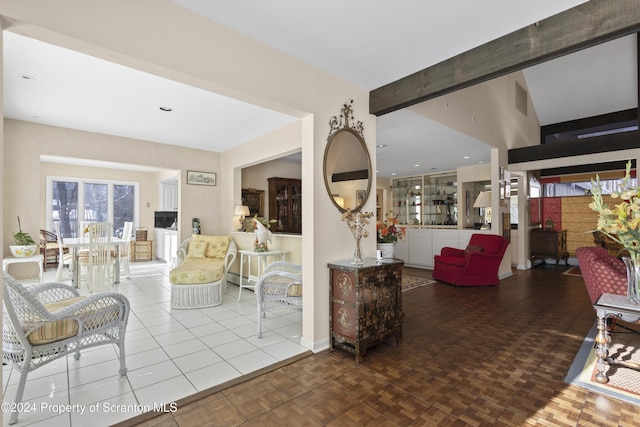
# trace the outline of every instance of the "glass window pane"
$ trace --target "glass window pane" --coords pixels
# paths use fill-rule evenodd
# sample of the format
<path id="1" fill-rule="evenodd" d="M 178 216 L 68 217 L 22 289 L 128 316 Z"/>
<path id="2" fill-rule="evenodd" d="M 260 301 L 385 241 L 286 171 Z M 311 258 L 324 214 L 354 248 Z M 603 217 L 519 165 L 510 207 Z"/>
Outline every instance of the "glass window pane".
<path id="1" fill-rule="evenodd" d="M 85 183 L 84 221 L 103 222 L 108 221 L 108 184 L 101 184 Z"/>
<path id="2" fill-rule="evenodd" d="M 122 238 L 122 231 L 124 226 L 124 222 L 134 222 L 135 196 L 135 187 L 132 185 L 114 185 L 114 194 L 113 209 L 114 215 L 113 219 L 114 229 L 114 235 Z"/>
<path id="3" fill-rule="evenodd" d="M 77 231 L 78 203 L 78 182 L 73 182 L 53 181 L 51 230 L 55 230 L 54 223 L 60 221 L 60 232 L 63 237 L 76 237 Z"/>

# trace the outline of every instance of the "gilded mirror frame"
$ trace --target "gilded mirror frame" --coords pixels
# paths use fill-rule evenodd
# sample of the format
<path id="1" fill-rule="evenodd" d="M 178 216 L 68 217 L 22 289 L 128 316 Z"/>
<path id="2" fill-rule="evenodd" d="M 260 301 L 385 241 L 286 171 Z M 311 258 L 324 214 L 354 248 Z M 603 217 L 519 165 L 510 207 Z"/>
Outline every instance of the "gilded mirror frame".
<path id="1" fill-rule="evenodd" d="M 343 214 L 348 208 L 353 212 L 358 212 L 365 204 L 369 197 L 371 191 L 372 175 L 371 159 L 363 135 L 364 126 L 361 121 L 355 121 L 353 116 L 352 99 L 344 103 L 339 116 L 334 116 L 329 120 L 330 129 L 323 161 L 323 173 L 326 191 L 329 197 L 336 208 Z M 366 162 L 366 167 L 351 171 L 336 173 L 328 170 L 330 160 L 336 156 L 336 152 L 340 150 L 339 144 L 343 146 L 350 143 L 361 149 L 362 155 L 359 159 L 351 157 L 351 164 L 362 165 Z M 364 184 L 352 190 L 353 194 L 348 194 L 349 199 L 353 198 L 354 202 L 353 206 L 341 206 L 339 200 L 345 197 L 336 192 L 336 181 L 357 181 L 366 179 L 366 189 Z"/>

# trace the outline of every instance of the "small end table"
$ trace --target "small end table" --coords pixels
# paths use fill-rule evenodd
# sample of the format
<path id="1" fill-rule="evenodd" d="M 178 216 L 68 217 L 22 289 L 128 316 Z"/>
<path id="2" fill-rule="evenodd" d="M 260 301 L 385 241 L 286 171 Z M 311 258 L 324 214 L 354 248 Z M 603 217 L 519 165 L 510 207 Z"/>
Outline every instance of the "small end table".
<path id="1" fill-rule="evenodd" d="M 608 382 L 605 365 L 616 365 L 640 371 L 640 364 L 612 358 L 609 354 L 609 345 L 611 341 L 609 334 L 609 330 L 606 323 L 607 318 L 621 319 L 628 322 L 637 322 L 640 318 L 640 305 L 629 302 L 626 295 L 605 294 L 601 295 L 594 305 L 598 317 L 597 326 L 598 332 L 595 338 L 596 343 L 595 347 L 596 363 L 596 368 L 597 372 L 595 376 L 596 381 L 603 384 Z"/>
<path id="2" fill-rule="evenodd" d="M 238 302 L 240 301 L 242 293 L 242 288 L 254 289 L 266 264 L 266 260 L 269 256 L 274 257 L 274 261 L 279 256 L 281 261 L 285 261 L 287 250 L 273 250 L 262 252 L 258 252 L 251 250 L 240 250 L 241 257 L 240 262 L 239 294 L 238 298 Z M 253 281 L 253 284 L 243 284 L 243 276 L 242 272 L 244 263 L 247 262 L 247 282 Z M 257 270 L 255 276 L 251 272 L 251 259 L 254 257 L 258 258 Z"/>
<path id="3" fill-rule="evenodd" d="M 21 257 L 19 258 L 11 256 L 12 257 L 3 258 L 3 271 L 8 273 L 8 266 L 12 264 L 29 263 L 37 263 L 39 268 L 39 276 L 37 279 L 41 284 L 43 280 L 43 267 L 44 257 L 42 254 L 38 254 L 27 257 Z M 30 283 L 34 282 L 36 278 L 28 278 L 19 280 L 17 280 L 21 283 Z"/>

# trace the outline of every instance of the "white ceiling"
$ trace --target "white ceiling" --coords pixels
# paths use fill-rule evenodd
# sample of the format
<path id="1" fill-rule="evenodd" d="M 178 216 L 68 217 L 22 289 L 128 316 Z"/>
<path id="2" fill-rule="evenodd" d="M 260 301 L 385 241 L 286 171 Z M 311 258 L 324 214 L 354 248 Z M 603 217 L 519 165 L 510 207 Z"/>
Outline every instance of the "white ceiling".
<path id="1" fill-rule="evenodd" d="M 386 0 L 302 2 L 298 0 L 211 2 L 204 0 L 173 0 L 177 4 L 359 86 L 371 90 L 583 2 L 578 0 L 540 0 L 535 2 L 506 0 L 439 2 L 416 0 L 390 2 Z M 4 80 L 5 116 L 9 118 L 220 152 L 293 122 L 296 118 L 242 102 L 4 31 Z M 531 97 L 542 125 L 638 106 L 634 36 L 540 65 L 524 71 Z M 394 143 L 394 150 L 377 150 L 378 168 L 384 177 L 394 173 L 400 176 L 454 169 L 459 166 L 489 161 L 489 146 L 473 138 L 451 130 L 407 110 L 402 110 L 377 118 L 377 144 Z M 161 106 L 172 107 L 172 112 L 160 111 Z M 425 148 L 425 140 L 438 141 Z M 355 114 L 366 107 L 358 106 Z"/>

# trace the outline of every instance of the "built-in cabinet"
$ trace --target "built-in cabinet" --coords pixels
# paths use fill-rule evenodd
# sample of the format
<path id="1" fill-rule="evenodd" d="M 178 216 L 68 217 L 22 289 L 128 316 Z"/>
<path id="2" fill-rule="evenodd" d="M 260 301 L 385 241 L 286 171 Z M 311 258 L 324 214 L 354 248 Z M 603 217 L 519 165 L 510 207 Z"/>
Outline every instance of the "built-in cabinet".
<path id="1" fill-rule="evenodd" d="M 445 175 L 426 175 L 396 179 L 392 180 L 392 211 L 402 225 L 423 225 L 440 226 L 447 225 L 456 226 L 458 221 L 458 200 L 456 174 L 449 174 Z"/>
<path id="2" fill-rule="evenodd" d="M 172 265 L 175 265 L 177 256 L 176 254 L 178 245 L 177 236 L 177 230 L 157 229 L 155 231 L 155 257 Z"/>
<path id="3" fill-rule="evenodd" d="M 268 179 L 269 187 L 269 219 L 277 219 L 277 222 L 271 225 L 271 232 L 301 233 L 302 229 L 302 204 L 301 183 L 301 179 L 283 178 L 273 177 Z"/>
<path id="4" fill-rule="evenodd" d="M 161 183 L 160 186 L 160 201 L 161 211 L 178 211 L 178 183 Z"/>

